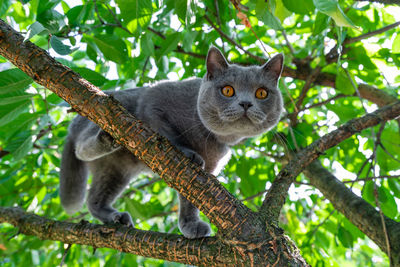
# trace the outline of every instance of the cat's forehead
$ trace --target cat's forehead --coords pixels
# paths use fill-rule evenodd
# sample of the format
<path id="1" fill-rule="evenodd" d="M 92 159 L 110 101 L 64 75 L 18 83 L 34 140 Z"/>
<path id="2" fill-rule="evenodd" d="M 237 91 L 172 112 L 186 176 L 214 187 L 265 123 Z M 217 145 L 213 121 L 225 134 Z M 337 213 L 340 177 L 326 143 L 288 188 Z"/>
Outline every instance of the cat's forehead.
<path id="1" fill-rule="evenodd" d="M 271 79 L 269 79 L 268 75 L 264 72 L 260 66 L 243 66 L 231 64 L 225 71 L 220 80 L 223 82 L 232 83 L 230 84 L 239 87 L 245 87 L 266 86 L 270 85 L 273 86 Z"/>

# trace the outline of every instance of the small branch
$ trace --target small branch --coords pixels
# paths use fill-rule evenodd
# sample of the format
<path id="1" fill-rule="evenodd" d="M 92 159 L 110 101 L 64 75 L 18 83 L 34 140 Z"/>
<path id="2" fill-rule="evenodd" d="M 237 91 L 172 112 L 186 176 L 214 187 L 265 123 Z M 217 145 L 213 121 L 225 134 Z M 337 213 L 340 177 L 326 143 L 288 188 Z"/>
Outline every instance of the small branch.
<path id="1" fill-rule="evenodd" d="M 265 63 L 266 61 L 267 60 L 263 58 L 255 55 L 249 52 L 243 47 L 228 36 L 219 28 L 215 25 L 209 17 L 205 14 L 204 17 L 207 20 L 211 27 L 215 29 L 220 35 L 222 37 L 232 44 L 236 47 L 243 51 L 244 53 L 248 55 L 252 58 L 261 63 Z"/>
<path id="2" fill-rule="evenodd" d="M 306 97 L 307 93 L 311 87 L 316 78 L 319 74 L 322 68 L 318 66 L 314 69 L 311 72 L 307 78 L 305 83 L 302 89 L 299 97 L 295 105 L 295 112 L 291 113 L 290 117 L 289 118 L 291 122 L 292 127 L 293 126 L 297 124 L 297 118 L 298 112 L 303 103 L 303 102 Z"/>
<path id="3" fill-rule="evenodd" d="M 280 32 L 282 32 L 282 36 L 283 35 L 286 42 L 286 44 L 288 47 L 290 51 L 293 56 L 295 55 L 295 51 L 293 47 L 289 41 L 285 30 L 284 29 Z"/>
<path id="4" fill-rule="evenodd" d="M 326 100 L 310 105 L 298 110 L 298 114 L 299 113 L 306 110 L 318 107 L 323 106 L 337 99 L 343 98 L 344 97 L 348 97 L 352 95 L 338 94 Z M 289 113 L 283 117 L 282 116 L 282 120 L 286 118 L 289 118 L 294 113 Z"/>
<path id="5" fill-rule="evenodd" d="M 355 179 L 356 180 L 342 181 L 342 182 L 346 184 L 347 183 L 352 183 L 364 181 L 369 181 L 379 179 L 395 179 L 400 178 L 400 175 L 380 175 L 382 176 L 377 176 L 361 178 Z"/>
<path id="6" fill-rule="evenodd" d="M 329 171 L 325 169 L 319 161 L 315 161 L 306 167 L 303 173 L 305 174 L 313 185 L 320 190 L 323 195 L 328 199 L 337 210 L 343 214 L 357 227 L 363 232 L 380 247 L 382 251 L 387 252 L 387 247 L 385 235 L 382 226 L 381 216 L 377 210 L 362 198 L 356 195 L 333 175 Z M 399 257 L 400 253 L 400 239 L 396 238 L 400 233 L 400 223 L 399 223 L 384 216 L 385 224 L 387 228 L 387 232 L 390 239 L 390 248 L 392 252 L 392 257 Z"/>
<path id="7" fill-rule="evenodd" d="M 362 130 L 376 125 L 382 122 L 393 119 L 400 115 L 400 100 L 394 103 L 396 104 L 389 105 L 373 112 L 365 115 L 363 117 L 351 120 L 330 133 L 327 134 L 301 151 L 295 154 L 294 158 L 283 168 L 274 181 L 265 199 L 259 212 L 261 217 L 265 220 L 277 222 L 280 212 L 288 193 L 289 187 L 300 172 L 309 164 L 326 150 L 334 146 L 358 132 Z"/>
<path id="8" fill-rule="evenodd" d="M 396 5 L 400 5 L 400 0 L 357 0 L 355 1 L 364 2 L 369 2 L 373 3 L 374 2 L 378 3 L 392 5 L 390 4 Z"/>
<path id="9" fill-rule="evenodd" d="M 347 45 L 350 44 L 366 39 L 375 35 L 380 34 L 396 27 L 400 25 L 400 21 L 389 25 L 377 30 L 369 32 L 365 34 L 361 35 L 357 37 L 349 38 L 351 39 L 346 39 L 343 43 L 343 45 Z"/>
<path id="10" fill-rule="evenodd" d="M 62 267 L 64 265 L 65 259 L 71 247 L 71 244 L 68 244 L 68 245 L 64 252 L 60 263 L 60 267 Z"/>
<path id="11" fill-rule="evenodd" d="M 197 58 L 202 59 L 206 59 L 206 55 L 196 53 L 192 52 L 186 52 L 179 44 L 176 49 L 173 51 L 175 52 L 188 55 Z M 166 39 L 166 36 L 160 32 L 150 27 L 147 27 L 147 29 L 151 32 L 155 34 L 164 40 Z M 157 46 L 155 46 L 155 48 L 160 48 Z"/>

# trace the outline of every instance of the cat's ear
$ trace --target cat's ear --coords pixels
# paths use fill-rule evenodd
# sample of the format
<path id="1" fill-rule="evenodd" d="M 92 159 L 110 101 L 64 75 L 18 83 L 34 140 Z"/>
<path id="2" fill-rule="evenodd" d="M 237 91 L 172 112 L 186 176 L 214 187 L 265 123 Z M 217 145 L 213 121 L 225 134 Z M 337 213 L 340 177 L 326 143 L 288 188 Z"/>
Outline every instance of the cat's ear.
<path id="1" fill-rule="evenodd" d="M 283 65 L 284 57 L 282 53 L 279 53 L 273 57 L 266 63 L 262 66 L 263 71 L 275 80 L 278 80 L 281 74 L 283 69 Z"/>
<path id="2" fill-rule="evenodd" d="M 224 72 L 224 70 L 228 68 L 228 62 L 218 48 L 217 48 L 213 46 L 209 49 L 206 61 L 207 69 L 207 77 L 208 79 L 212 79 Z"/>

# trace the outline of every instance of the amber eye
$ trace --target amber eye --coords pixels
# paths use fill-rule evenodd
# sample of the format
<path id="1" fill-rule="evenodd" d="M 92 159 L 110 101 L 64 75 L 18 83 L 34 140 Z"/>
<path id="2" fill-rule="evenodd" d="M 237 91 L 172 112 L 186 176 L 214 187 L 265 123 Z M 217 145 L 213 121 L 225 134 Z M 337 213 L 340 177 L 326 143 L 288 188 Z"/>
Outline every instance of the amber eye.
<path id="1" fill-rule="evenodd" d="M 233 87 L 228 85 L 229 86 L 224 86 L 221 90 L 222 94 L 227 97 L 232 97 L 234 94 L 235 93 Z"/>
<path id="2" fill-rule="evenodd" d="M 258 88 L 255 93 L 256 98 L 261 99 L 266 99 L 268 95 L 268 91 L 266 89 L 262 88 Z"/>

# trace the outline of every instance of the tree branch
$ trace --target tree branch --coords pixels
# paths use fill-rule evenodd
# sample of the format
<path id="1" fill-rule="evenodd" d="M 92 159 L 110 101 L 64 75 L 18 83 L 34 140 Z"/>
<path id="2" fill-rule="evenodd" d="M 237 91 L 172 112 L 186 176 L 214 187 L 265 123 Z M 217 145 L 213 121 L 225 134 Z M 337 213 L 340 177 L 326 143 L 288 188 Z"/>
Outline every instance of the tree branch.
<path id="1" fill-rule="evenodd" d="M 62 222 L 48 219 L 31 213 L 27 213 L 19 208 L 8 208 L 0 207 L 0 223 L 9 223 L 18 228 L 18 234 L 33 235 L 45 240 L 55 240 L 70 244 L 78 244 L 91 246 L 95 248 L 110 248 L 127 253 L 199 266 L 283 266 L 308 266 L 301 257 L 297 249 L 286 236 L 269 230 L 270 238 L 249 244 L 238 241 L 227 242 L 217 237 L 208 237 L 197 239 L 187 239 L 180 235 L 145 231 L 120 225 L 103 225 L 93 224 L 83 221 L 76 223 Z"/>
<path id="2" fill-rule="evenodd" d="M 329 171 L 325 169 L 319 161 L 313 161 L 310 165 L 305 168 L 304 173 L 309 179 L 312 185 L 319 189 L 324 196 L 329 200 L 336 209 L 342 213 L 356 226 L 380 247 L 383 251 L 387 251 L 385 236 L 383 229 L 380 215 L 378 211 L 363 199 L 356 195 L 333 175 Z M 384 218 L 390 240 L 390 247 L 393 263 L 400 264 L 400 239 L 398 238 L 400 235 L 400 223 L 384 216 Z"/>
<path id="3" fill-rule="evenodd" d="M 364 2 L 374 2 L 378 3 L 392 5 L 390 4 L 400 5 L 400 0 L 357 0 L 355 1 Z"/>
<path id="4" fill-rule="evenodd" d="M 352 43 L 357 42 L 361 40 L 366 39 L 373 36 L 387 31 L 400 25 L 400 21 L 386 26 L 377 30 L 369 32 L 365 34 L 355 37 L 347 39 L 343 42 L 343 45 L 347 45 Z"/>
<path id="5" fill-rule="evenodd" d="M 28 41 L 24 42 L 23 37 L 0 19 L 0 54 L 33 78 L 36 82 L 53 91 L 69 103 L 74 110 L 98 124 L 101 128 L 107 132 L 119 143 L 123 145 L 137 157 L 143 161 L 171 187 L 175 189 L 202 211 L 219 230 L 219 234 L 247 239 L 253 234 L 262 232 L 265 226 L 250 209 L 245 206 L 224 188 L 213 175 L 207 173 L 187 158 L 181 152 L 171 145 L 167 139 L 156 133 L 149 127 L 137 119 L 118 103 L 114 98 L 107 95 L 68 68 L 59 63 L 49 56 L 47 52 Z"/>
<path id="6" fill-rule="evenodd" d="M 241 50 L 246 54 L 260 63 L 265 63 L 267 60 L 261 57 L 255 55 L 247 51 L 246 49 L 236 42 L 222 31 L 222 30 L 215 25 L 209 17 L 205 14 L 204 17 L 211 26 L 213 28 L 220 34 L 220 36 L 227 40 L 230 43 Z"/>
<path id="7" fill-rule="evenodd" d="M 236 259 L 223 256 L 232 253 L 232 248 L 218 241 L 216 237 L 210 237 L 192 240 L 184 238 L 180 235 L 160 233 L 149 231 L 145 231 L 120 225 L 101 225 L 89 223 L 84 221 L 77 223 L 62 222 L 49 219 L 25 212 L 19 208 L 8 208 L 0 207 L 0 223 L 9 223 L 18 228 L 19 233 L 36 236 L 43 240 L 56 240 L 68 244 L 78 244 L 91 246 L 97 248 L 109 248 L 132 254 L 197 265 L 204 265 L 213 264 L 222 265 L 223 263 L 235 265 L 243 264 L 243 261 L 249 260 L 238 256 Z"/>
<path id="8" fill-rule="evenodd" d="M 371 127 L 388 120 L 394 119 L 400 115 L 400 101 L 396 101 L 395 103 L 379 109 L 374 112 L 367 114 L 360 118 L 350 120 L 346 123 L 330 133 L 327 134 L 304 149 L 294 155 L 285 168 L 283 168 L 275 179 L 263 202 L 262 206 L 260 210 L 260 215 L 263 219 L 268 221 L 277 222 L 281 209 L 285 201 L 290 186 L 299 173 L 309 164 L 326 150 L 334 146 L 358 132 L 364 129 Z"/>

